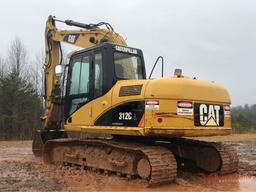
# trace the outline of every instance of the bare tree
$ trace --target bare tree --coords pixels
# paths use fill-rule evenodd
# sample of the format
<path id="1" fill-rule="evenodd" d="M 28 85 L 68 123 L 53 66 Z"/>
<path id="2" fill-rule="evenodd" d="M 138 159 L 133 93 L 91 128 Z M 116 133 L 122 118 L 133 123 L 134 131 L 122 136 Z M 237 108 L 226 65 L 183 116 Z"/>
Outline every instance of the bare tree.
<path id="1" fill-rule="evenodd" d="M 12 41 L 12 42 L 8 51 L 8 59 L 7 63 L 14 69 L 16 70 L 18 75 L 20 75 L 23 70 L 25 71 L 25 66 L 28 62 L 27 56 L 27 52 L 25 47 L 21 40 L 17 37 Z"/>
<path id="2" fill-rule="evenodd" d="M 39 99 L 40 99 L 40 103 L 43 108 L 44 98 L 44 55 L 43 51 L 35 55 L 34 59 L 31 64 L 30 71 L 31 75 L 28 75 L 32 78 L 29 81 L 31 82 L 34 88 L 35 89 Z"/>
<path id="3" fill-rule="evenodd" d="M 2 57 L 0 55 L 0 78 L 2 78 L 4 73 L 4 61 Z"/>

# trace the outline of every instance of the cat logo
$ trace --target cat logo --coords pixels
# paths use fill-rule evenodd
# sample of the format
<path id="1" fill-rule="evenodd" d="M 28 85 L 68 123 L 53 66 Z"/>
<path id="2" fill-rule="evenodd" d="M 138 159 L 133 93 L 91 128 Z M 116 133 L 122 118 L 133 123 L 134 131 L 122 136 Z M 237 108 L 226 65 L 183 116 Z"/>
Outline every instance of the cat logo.
<path id="1" fill-rule="evenodd" d="M 200 115 L 200 121 L 201 125 L 205 125 L 214 126 L 214 125 L 218 126 L 219 124 L 219 114 L 220 106 L 218 105 L 208 105 L 208 108 L 207 105 L 203 104 L 201 104 L 199 109 Z"/>
<path id="2" fill-rule="evenodd" d="M 75 44 L 79 36 L 79 34 L 69 34 L 64 36 L 64 41 L 70 43 Z"/>
<path id="3" fill-rule="evenodd" d="M 195 104 L 195 125 L 198 126 L 223 126 L 224 122 L 223 117 L 223 106 L 219 105 L 209 104 Z"/>

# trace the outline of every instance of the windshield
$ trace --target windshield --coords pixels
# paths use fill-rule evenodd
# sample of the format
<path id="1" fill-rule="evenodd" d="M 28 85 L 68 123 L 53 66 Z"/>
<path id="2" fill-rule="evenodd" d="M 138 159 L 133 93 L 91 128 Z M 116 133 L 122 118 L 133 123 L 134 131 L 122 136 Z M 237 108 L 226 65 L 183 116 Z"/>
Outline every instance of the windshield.
<path id="1" fill-rule="evenodd" d="M 115 72 L 116 76 L 121 79 L 143 79 L 143 73 L 141 61 L 141 58 L 138 56 L 133 55 L 125 53 L 118 52 L 114 52 L 114 56 Z"/>

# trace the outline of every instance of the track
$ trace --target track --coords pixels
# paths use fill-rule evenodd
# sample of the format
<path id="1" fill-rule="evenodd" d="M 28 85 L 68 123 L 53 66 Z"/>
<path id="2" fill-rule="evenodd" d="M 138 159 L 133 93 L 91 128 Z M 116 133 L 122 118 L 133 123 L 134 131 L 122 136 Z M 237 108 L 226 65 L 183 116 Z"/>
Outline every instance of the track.
<path id="1" fill-rule="evenodd" d="M 238 171 L 238 162 L 239 162 L 236 150 L 230 145 L 227 144 L 217 143 L 212 144 L 215 146 L 219 153 L 221 157 L 222 163 L 221 167 L 219 171 L 219 174 L 228 174 L 233 173 Z"/>
<path id="2" fill-rule="evenodd" d="M 218 142 L 213 142 L 183 138 L 174 138 L 166 140 L 164 139 L 156 141 L 154 138 L 151 142 L 144 143 L 138 140 L 132 140 L 138 143 L 132 143 L 126 140 L 104 139 L 86 139 L 82 140 L 68 139 L 56 139 L 47 141 L 44 147 L 43 158 L 45 163 L 79 165 L 85 168 L 104 173 L 113 173 L 120 176 L 130 178 L 135 178 L 139 177 L 148 181 L 148 185 L 151 186 L 167 183 L 171 183 L 175 180 L 177 173 L 177 167 L 187 166 L 191 166 L 210 173 L 215 172 L 222 174 L 229 174 L 237 171 L 238 167 L 238 159 L 236 151 L 232 146 Z"/>
<path id="3" fill-rule="evenodd" d="M 96 139 L 98 140 L 89 139 L 83 140 L 61 139 L 56 139 L 47 142 L 44 148 L 43 158 L 45 163 L 66 164 L 71 164 L 83 166 L 85 168 L 89 168 L 101 172 L 111 172 L 121 176 L 125 176 L 129 178 L 139 177 L 148 180 L 148 185 L 150 186 L 173 182 L 176 177 L 177 169 L 176 161 L 171 151 L 163 147 L 157 146 L 147 146 L 137 143 L 136 144 L 111 140 L 104 140 Z"/>
<path id="4" fill-rule="evenodd" d="M 178 161 L 178 164 L 186 164 L 186 160 L 193 161 L 194 165 L 203 170 L 207 172 L 217 172 L 220 174 L 228 174 L 232 173 L 237 172 L 238 168 L 238 158 L 236 150 L 231 145 L 225 144 L 221 142 L 216 142 L 210 141 L 212 142 L 201 140 L 197 140 L 185 138 L 172 138 L 169 144 L 162 145 L 170 149 L 173 153 Z"/>

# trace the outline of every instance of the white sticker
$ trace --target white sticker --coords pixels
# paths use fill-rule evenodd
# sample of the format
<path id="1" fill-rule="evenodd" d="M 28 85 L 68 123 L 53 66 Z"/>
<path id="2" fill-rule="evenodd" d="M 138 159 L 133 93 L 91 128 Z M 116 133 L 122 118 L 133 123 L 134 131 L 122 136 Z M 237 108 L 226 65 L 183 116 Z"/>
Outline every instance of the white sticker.
<path id="1" fill-rule="evenodd" d="M 118 52 L 119 51 L 133 54 L 138 54 L 137 50 L 133 48 L 125 47 L 116 45 L 115 48 Z"/>
<path id="2" fill-rule="evenodd" d="M 193 103 L 189 101 L 178 101 L 177 104 L 177 115 L 191 115 L 189 116 L 193 115 Z"/>
<path id="3" fill-rule="evenodd" d="M 145 103 L 145 109 L 148 110 L 159 110 L 160 106 L 159 108 L 159 101 L 157 100 L 147 100 Z"/>
<path id="4" fill-rule="evenodd" d="M 183 108 L 178 108 L 177 110 L 177 114 L 180 115 L 193 115 L 193 109 Z"/>
<path id="5" fill-rule="evenodd" d="M 119 120 L 132 120 L 132 112 L 119 112 Z"/>
<path id="6" fill-rule="evenodd" d="M 225 105 L 223 106 L 224 110 L 224 113 L 225 117 L 230 117 L 231 115 L 231 110 L 230 105 Z"/>
<path id="7" fill-rule="evenodd" d="M 229 111 L 224 111 L 225 118 L 226 117 L 230 117 L 231 116 L 231 112 Z"/>

